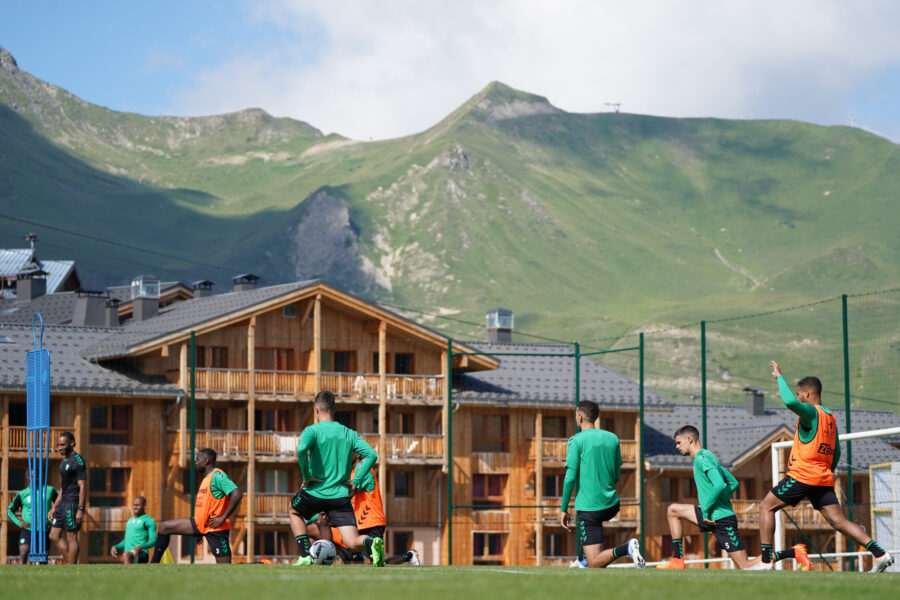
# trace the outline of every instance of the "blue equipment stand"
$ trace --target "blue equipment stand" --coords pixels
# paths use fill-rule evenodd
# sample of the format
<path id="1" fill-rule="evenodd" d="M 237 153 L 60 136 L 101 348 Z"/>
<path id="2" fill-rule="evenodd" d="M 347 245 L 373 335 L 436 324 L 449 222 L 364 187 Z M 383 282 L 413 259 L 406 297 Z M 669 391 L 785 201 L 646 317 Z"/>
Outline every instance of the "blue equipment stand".
<path id="1" fill-rule="evenodd" d="M 40 313 L 36 313 L 33 318 L 33 333 L 34 351 L 28 352 L 26 357 L 27 443 L 32 511 L 30 550 L 28 560 L 33 563 L 47 563 L 47 517 L 49 509 L 45 492 L 48 473 L 50 446 L 50 350 L 43 347 L 43 320 Z M 40 320 L 40 342 L 37 337 L 35 321 Z"/>

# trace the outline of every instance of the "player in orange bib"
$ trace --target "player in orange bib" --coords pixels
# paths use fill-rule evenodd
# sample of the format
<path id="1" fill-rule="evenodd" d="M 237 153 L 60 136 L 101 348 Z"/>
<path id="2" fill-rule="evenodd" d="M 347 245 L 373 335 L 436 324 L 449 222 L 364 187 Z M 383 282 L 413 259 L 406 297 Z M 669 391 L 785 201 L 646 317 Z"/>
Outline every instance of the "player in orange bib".
<path id="1" fill-rule="evenodd" d="M 350 499 L 360 536 L 384 537 L 386 520 L 380 488 L 374 469 L 370 469 L 369 474 L 363 478 L 359 487 Z M 337 551 L 344 563 L 362 562 L 366 559 L 371 560 L 369 553 L 364 550 L 359 553 L 350 552 L 342 543 L 339 529 L 328 525 L 327 515 L 319 514 L 317 523 L 309 527 L 310 537 L 318 539 L 330 539 L 335 543 Z M 386 558 L 386 564 L 395 564 L 408 563 L 412 565 L 420 565 L 417 551 L 411 549 L 404 553 Z M 355 477 L 357 467 L 362 457 L 355 452 L 353 456 L 354 467 L 351 477 Z"/>
<path id="2" fill-rule="evenodd" d="M 774 376 L 778 382 L 780 395 L 785 406 L 798 415 L 798 419 L 786 475 L 765 497 L 759 505 L 762 560 L 758 568 L 773 568 L 773 541 L 776 512 L 785 506 L 793 506 L 806 497 L 833 528 L 862 545 L 874 555 L 874 565 L 871 572 L 881 572 L 893 563 L 893 557 L 867 535 L 863 529 L 845 518 L 834 490 L 834 472 L 840 456 L 836 422 L 831 412 L 821 404 L 822 383 L 817 377 L 807 377 L 798 382 L 796 398 L 785 381 L 777 361 L 770 361 Z"/>
<path id="3" fill-rule="evenodd" d="M 195 468 L 203 477 L 198 490 L 195 504 L 194 517 L 180 518 L 163 521 L 159 524 L 157 539 L 151 562 L 158 563 L 169 544 L 171 535 L 205 537 L 217 563 L 231 563 L 232 555 L 229 540 L 231 524 L 230 517 L 238 507 L 243 495 L 241 491 L 216 464 L 217 456 L 215 451 L 209 448 L 198 450 L 195 460 Z"/>

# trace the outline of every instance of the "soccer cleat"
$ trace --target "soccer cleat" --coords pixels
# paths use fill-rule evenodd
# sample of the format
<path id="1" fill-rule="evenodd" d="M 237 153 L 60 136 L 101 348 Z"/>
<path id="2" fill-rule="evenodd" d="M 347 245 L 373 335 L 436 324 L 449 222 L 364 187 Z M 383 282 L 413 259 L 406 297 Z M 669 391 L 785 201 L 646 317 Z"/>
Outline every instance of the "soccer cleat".
<path id="1" fill-rule="evenodd" d="M 683 558 L 672 558 L 668 562 L 656 566 L 657 569 L 685 569 L 686 567 L 685 563 Z"/>
<path id="2" fill-rule="evenodd" d="M 645 561 L 640 552 L 640 545 L 637 539 L 633 538 L 628 541 L 627 552 L 628 550 L 628 555 L 633 561 L 635 568 L 640 569 L 645 569 Z"/>
<path id="3" fill-rule="evenodd" d="M 580 559 L 576 558 L 570 563 L 569 568 L 587 568 L 586 560 L 584 559 Z"/>
<path id="4" fill-rule="evenodd" d="M 875 560 L 873 567 L 869 572 L 872 573 L 879 573 L 884 571 L 894 563 L 894 558 L 889 552 L 885 552 L 885 554 Z"/>
<path id="5" fill-rule="evenodd" d="M 775 565 L 774 561 L 770 562 L 771 563 L 760 562 L 755 565 L 749 567 L 745 570 L 773 570 Z"/>
<path id="6" fill-rule="evenodd" d="M 800 565 L 800 571 L 810 571 L 812 566 L 810 558 L 809 558 L 805 544 L 800 543 L 793 546 L 792 547 L 795 552 L 795 559 Z"/>
<path id="7" fill-rule="evenodd" d="M 370 551 L 372 558 L 373 567 L 382 567 L 386 565 L 384 541 L 382 538 L 374 538 Z"/>
<path id="8" fill-rule="evenodd" d="M 312 558 L 309 555 L 304 557 L 299 557 L 293 564 L 293 566 L 309 566 L 313 564 Z"/>
<path id="9" fill-rule="evenodd" d="M 412 548 L 410 551 L 411 555 L 408 564 L 413 566 L 417 566 L 421 565 L 418 552 Z"/>

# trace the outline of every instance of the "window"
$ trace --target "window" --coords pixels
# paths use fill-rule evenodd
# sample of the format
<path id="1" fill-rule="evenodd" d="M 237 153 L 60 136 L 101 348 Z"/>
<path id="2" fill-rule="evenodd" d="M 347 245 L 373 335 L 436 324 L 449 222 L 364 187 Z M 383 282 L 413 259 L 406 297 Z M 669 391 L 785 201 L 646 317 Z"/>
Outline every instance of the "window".
<path id="1" fill-rule="evenodd" d="M 208 366 L 207 353 L 207 349 L 205 346 L 195 345 L 194 352 L 195 350 L 195 368 L 205 368 Z M 190 355 L 188 358 L 188 368 L 190 368 Z"/>
<path id="2" fill-rule="evenodd" d="M 564 475 L 560 474 L 553 475 L 544 475 L 544 489 L 543 496 L 548 497 L 557 498 L 562 496 L 562 493 L 564 481 Z"/>
<path id="3" fill-rule="evenodd" d="M 566 541 L 564 535 L 560 533 L 555 534 L 545 534 L 544 539 L 544 556 L 559 557 L 566 556 Z"/>
<path id="4" fill-rule="evenodd" d="M 602 417 L 600 420 L 600 425 L 601 429 L 614 433 L 616 432 L 615 421 L 614 417 Z"/>
<path id="5" fill-rule="evenodd" d="M 355 372 L 355 352 L 351 351 L 322 351 L 321 358 L 321 370 L 327 372 Z"/>
<path id="6" fill-rule="evenodd" d="M 100 559 L 112 562 L 118 560 L 111 557 L 109 553 L 110 547 L 118 543 L 124 539 L 124 531 L 90 531 L 88 534 L 88 556 L 92 559 Z"/>
<path id="7" fill-rule="evenodd" d="M 283 307 L 282 312 L 284 318 L 292 318 L 290 319 L 296 318 L 296 305 L 292 304 Z"/>
<path id="8" fill-rule="evenodd" d="M 502 557 L 505 543 L 505 534 L 497 533 L 475 532 L 473 535 L 473 558 L 481 564 L 486 564 L 478 560 L 487 557 L 495 558 Z"/>
<path id="9" fill-rule="evenodd" d="M 27 426 L 27 420 L 26 403 L 14 402 L 9 403 L 9 426 L 20 426 L 22 427 Z M 55 445 L 55 440 L 51 440 L 51 445 Z"/>
<path id="10" fill-rule="evenodd" d="M 126 405 L 114 405 L 92 405 L 90 411 L 90 444 L 130 444 L 131 407 Z"/>
<path id="11" fill-rule="evenodd" d="M 254 410 L 255 418 L 255 427 L 256 431 L 275 431 L 284 432 L 289 430 L 290 413 L 289 410 L 259 409 Z"/>
<path id="12" fill-rule="evenodd" d="M 379 357 L 379 353 L 375 351 L 372 355 L 372 373 L 379 373 L 379 364 L 380 366 Z"/>
<path id="13" fill-rule="evenodd" d="M 566 438 L 566 421 L 567 421 L 566 417 L 547 417 L 545 416 L 543 420 L 543 437 L 548 438 Z"/>
<path id="14" fill-rule="evenodd" d="M 693 478 L 682 478 L 681 483 L 681 492 L 684 498 L 696 498 L 697 496 L 695 485 Z"/>
<path id="15" fill-rule="evenodd" d="M 504 497 L 507 475 L 489 474 L 479 474 L 477 473 L 472 475 L 472 486 L 473 504 L 480 505 L 485 505 L 500 506 L 504 504 Z"/>
<path id="16" fill-rule="evenodd" d="M 210 429 L 219 430 L 227 429 L 227 410 L 223 408 L 210 408 Z"/>
<path id="17" fill-rule="evenodd" d="M 413 493 L 412 481 L 413 479 L 413 472 L 399 471 L 394 473 L 394 497 L 412 497 Z"/>
<path id="18" fill-rule="evenodd" d="M 739 481 L 739 488 L 736 494 L 736 499 L 753 500 L 757 499 L 755 493 L 755 481 L 751 478 L 741 478 Z"/>
<path id="19" fill-rule="evenodd" d="M 498 415 L 488 415 L 474 414 L 472 420 L 473 452 L 508 452 L 506 439 L 507 423 L 507 417 Z"/>
<path id="20" fill-rule="evenodd" d="M 662 477 L 660 480 L 660 499 L 664 501 L 673 501 L 678 499 L 678 479 L 674 478 Z"/>
<path id="21" fill-rule="evenodd" d="M 258 370 L 279 371 L 288 371 L 292 369 L 293 361 L 293 350 L 289 348 L 257 348 L 255 351 L 255 365 Z"/>
<path id="22" fill-rule="evenodd" d="M 211 347 L 210 358 L 210 367 L 223 369 L 228 367 L 228 347 Z"/>
<path id="23" fill-rule="evenodd" d="M 22 468 L 10 467 L 8 474 L 8 489 L 11 491 L 16 491 L 24 489 L 26 485 L 26 469 Z"/>
<path id="24" fill-rule="evenodd" d="M 339 423 L 351 429 L 356 430 L 355 423 L 356 419 L 355 418 L 356 414 L 355 411 L 345 411 L 339 410 L 335 412 L 335 420 Z"/>
<path id="25" fill-rule="evenodd" d="M 282 469 L 268 469 L 258 472 L 255 482 L 256 493 L 273 494 L 288 494 L 291 490 L 289 484 L 290 474 L 288 470 Z"/>
<path id="26" fill-rule="evenodd" d="M 414 355 L 411 353 L 395 353 L 395 374 L 412 374 L 414 365 Z"/>
<path id="27" fill-rule="evenodd" d="M 182 471 L 182 490 L 184 494 L 189 495 L 192 491 L 190 482 L 192 470 L 190 469 L 186 469 Z M 195 474 L 195 486 L 194 491 L 198 487 L 200 482 L 202 478 Z"/>
<path id="28" fill-rule="evenodd" d="M 130 468 L 91 468 L 88 473 L 89 479 L 89 505 L 102 507 L 125 506 L 128 479 L 130 474 Z"/>
<path id="29" fill-rule="evenodd" d="M 412 549 L 413 543 L 413 533 L 410 531 L 395 531 L 393 534 L 393 547 L 392 552 L 395 554 L 400 554 L 409 550 Z"/>
<path id="30" fill-rule="evenodd" d="M 414 415 L 411 413 L 396 412 L 390 414 L 387 416 L 388 424 L 388 433 L 395 434 L 409 434 L 414 433 L 413 422 L 414 424 Z"/>

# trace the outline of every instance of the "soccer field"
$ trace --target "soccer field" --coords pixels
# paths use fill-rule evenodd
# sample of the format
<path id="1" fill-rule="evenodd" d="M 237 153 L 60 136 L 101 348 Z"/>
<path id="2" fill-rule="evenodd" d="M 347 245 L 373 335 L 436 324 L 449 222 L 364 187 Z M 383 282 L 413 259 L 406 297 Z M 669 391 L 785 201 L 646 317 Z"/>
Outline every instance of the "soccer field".
<path id="1" fill-rule="evenodd" d="M 0 598 L 38 597 L 43 598 L 92 599 L 96 598 L 159 599 L 190 598 L 194 600 L 244 599 L 341 597 L 365 600 L 446 599 L 451 600 L 553 598 L 560 600 L 583 597 L 638 600 L 682 597 L 743 599 L 787 598 L 791 600 L 871 597 L 876 598 L 897 598 L 900 577 L 892 574 L 839 573 L 755 572 L 692 569 L 680 572 L 620 569 L 598 570 L 520 567 L 389 567 L 378 569 L 368 566 L 302 567 L 239 564 L 186 566 L 170 565 L 128 567 L 119 565 L 100 565 L 32 567 L 0 566 Z"/>

